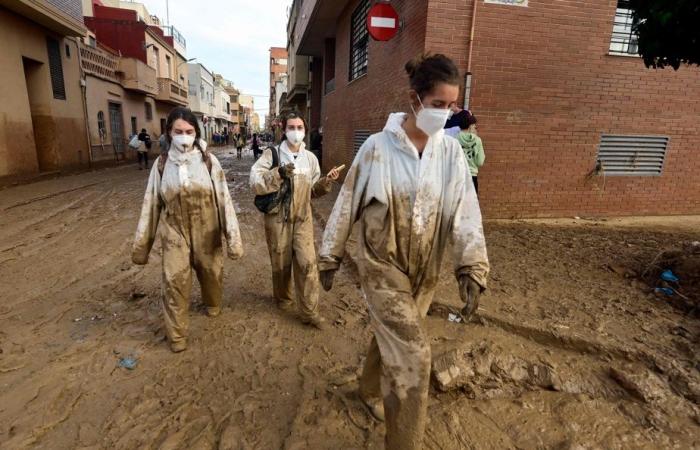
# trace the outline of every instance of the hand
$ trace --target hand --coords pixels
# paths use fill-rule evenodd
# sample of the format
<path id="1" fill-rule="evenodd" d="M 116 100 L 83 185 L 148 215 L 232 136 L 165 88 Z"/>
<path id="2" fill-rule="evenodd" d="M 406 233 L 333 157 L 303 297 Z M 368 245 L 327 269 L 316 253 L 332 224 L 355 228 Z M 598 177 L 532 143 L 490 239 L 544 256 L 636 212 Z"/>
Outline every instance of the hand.
<path id="1" fill-rule="evenodd" d="M 461 311 L 462 318 L 467 321 L 471 318 L 478 308 L 480 298 L 482 291 L 482 287 L 468 275 L 461 275 L 459 279 L 460 296 L 465 305 Z"/>
<path id="2" fill-rule="evenodd" d="M 334 276 L 337 270 L 338 269 L 332 269 L 328 270 L 324 270 L 320 271 L 320 280 L 324 290 L 329 292 L 332 287 Z"/>
<path id="3" fill-rule="evenodd" d="M 284 179 L 290 178 L 294 175 L 293 174 L 295 167 L 294 163 L 290 163 L 285 165 L 278 168 L 279 175 Z"/>
<path id="4" fill-rule="evenodd" d="M 333 168 L 327 175 L 327 178 L 333 181 L 337 181 L 338 180 L 340 176 L 340 172 L 337 168 Z"/>

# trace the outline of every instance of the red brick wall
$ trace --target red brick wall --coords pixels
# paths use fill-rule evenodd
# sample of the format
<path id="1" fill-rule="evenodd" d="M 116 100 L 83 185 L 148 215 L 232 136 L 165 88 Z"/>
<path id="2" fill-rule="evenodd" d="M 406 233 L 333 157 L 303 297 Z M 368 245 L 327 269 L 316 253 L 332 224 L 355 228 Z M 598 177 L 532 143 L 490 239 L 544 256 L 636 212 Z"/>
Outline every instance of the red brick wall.
<path id="1" fill-rule="evenodd" d="M 383 128 L 389 112 L 408 110 L 408 81 L 404 69 L 404 63 L 423 52 L 427 12 L 427 0 L 392 0 L 392 4 L 400 13 L 405 26 L 393 40 L 386 42 L 377 42 L 370 39 L 367 75 L 349 82 L 350 28 L 350 18 L 360 0 L 352 0 L 348 5 L 337 23 L 335 74 L 335 91 L 325 95 L 323 108 L 324 138 L 324 155 L 323 160 L 324 170 L 328 170 L 334 166 L 351 163 L 353 159 L 353 134 L 355 130 L 370 130 L 375 133 Z"/>
<path id="2" fill-rule="evenodd" d="M 700 100 L 700 68 L 683 68 L 679 71 L 646 69 L 640 58 L 608 55 L 616 0 L 585 0 L 577 2 L 530 0 L 527 8 L 479 3 L 473 56 L 471 109 L 477 115 L 487 157 L 480 175 L 481 208 L 490 217 L 665 214 L 700 214 Z M 586 175 L 594 168 L 601 133 L 622 134 L 667 135 L 671 138 L 662 175 L 658 177 L 612 177 L 587 179 Z M 464 73 L 466 65 L 472 2 L 467 0 L 430 1 L 426 48 L 453 56 Z"/>
<path id="3" fill-rule="evenodd" d="M 528 8 L 478 3 L 472 70 L 471 110 L 477 115 L 486 153 L 486 163 L 480 173 L 480 201 L 486 217 L 676 214 L 700 214 L 700 68 L 646 70 L 640 58 L 607 55 L 617 0 L 588 0 L 574 1 L 530 0 Z M 354 129 L 380 130 L 389 112 L 407 109 L 407 81 L 402 64 L 424 49 L 447 54 L 455 59 L 463 75 L 466 71 L 473 1 L 467 0 L 401 1 L 392 2 L 404 22 L 404 29 L 389 43 L 370 42 L 368 75 L 348 85 L 349 21 L 357 1 L 351 2 L 338 21 L 336 41 L 336 91 L 324 96 L 324 168 L 351 161 Z M 602 133 L 671 136 L 662 176 L 656 177 L 586 177 L 595 166 L 599 138 Z"/>

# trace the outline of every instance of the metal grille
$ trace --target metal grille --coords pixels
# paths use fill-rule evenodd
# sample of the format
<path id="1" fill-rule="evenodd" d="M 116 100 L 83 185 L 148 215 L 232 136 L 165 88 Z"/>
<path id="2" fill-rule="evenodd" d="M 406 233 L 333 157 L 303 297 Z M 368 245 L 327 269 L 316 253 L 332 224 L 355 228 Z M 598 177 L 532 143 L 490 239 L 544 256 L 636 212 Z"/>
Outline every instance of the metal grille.
<path id="1" fill-rule="evenodd" d="M 664 163 L 669 138 L 665 136 L 636 136 L 602 135 L 599 147 L 598 160 L 606 176 L 656 176 L 661 175 Z"/>
<path id="2" fill-rule="evenodd" d="M 356 155 L 364 142 L 370 137 L 371 133 L 369 130 L 355 130 L 353 138 L 353 154 Z"/>
<path id="3" fill-rule="evenodd" d="M 633 30 L 634 20 L 632 16 L 632 10 L 629 1 L 619 0 L 617 7 L 613 24 L 613 30 L 609 49 L 611 53 L 629 54 L 638 55 L 638 37 Z"/>
<path id="4" fill-rule="evenodd" d="M 351 81 L 367 73 L 368 59 L 368 47 L 369 37 L 366 22 L 370 6 L 370 0 L 362 0 L 353 13 L 351 21 L 351 46 L 350 51 L 349 80 Z"/>
<path id="5" fill-rule="evenodd" d="M 61 53 L 59 43 L 57 40 L 49 37 L 47 40 L 47 48 L 53 94 L 54 98 L 65 100 L 66 96 L 62 66 Z"/>

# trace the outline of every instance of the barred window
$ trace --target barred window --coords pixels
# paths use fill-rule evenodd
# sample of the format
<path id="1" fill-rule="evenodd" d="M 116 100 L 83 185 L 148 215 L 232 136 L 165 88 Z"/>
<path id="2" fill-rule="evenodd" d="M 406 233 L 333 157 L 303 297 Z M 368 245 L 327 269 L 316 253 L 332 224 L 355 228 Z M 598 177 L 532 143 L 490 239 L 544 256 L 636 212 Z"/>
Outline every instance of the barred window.
<path id="1" fill-rule="evenodd" d="M 151 103 L 147 102 L 144 103 L 145 107 L 145 112 L 146 120 L 148 121 L 152 121 L 153 119 L 153 112 Z"/>
<path id="2" fill-rule="evenodd" d="M 634 20 L 632 16 L 633 11 L 629 0 L 618 0 L 617 7 L 613 24 L 613 30 L 609 50 L 611 53 L 626 54 L 630 54 L 634 55 L 638 54 L 638 36 L 634 33 L 633 28 Z"/>
<path id="3" fill-rule="evenodd" d="M 351 43 L 350 54 L 349 77 L 349 82 L 367 73 L 369 36 L 366 24 L 367 17 L 370 7 L 370 0 L 362 0 L 355 10 L 352 15 L 350 39 Z"/>
<path id="4" fill-rule="evenodd" d="M 62 62 L 59 42 L 53 38 L 47 37 L 47 48 L 53 96 L 56 99 L 66 100 L 66 94 L 62 66 Z"/>

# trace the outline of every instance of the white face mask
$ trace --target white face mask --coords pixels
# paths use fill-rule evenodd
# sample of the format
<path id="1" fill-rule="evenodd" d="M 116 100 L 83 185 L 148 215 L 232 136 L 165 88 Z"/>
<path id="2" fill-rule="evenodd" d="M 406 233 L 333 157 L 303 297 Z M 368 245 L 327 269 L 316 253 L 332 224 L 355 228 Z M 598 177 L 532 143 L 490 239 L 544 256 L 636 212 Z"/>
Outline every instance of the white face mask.
<path id="1" fill-rule="evenodd" d="M 286 135 L 287 139 L 291 144 L 296 146 L 297 145 L 301 144 L 305 136 L 305 132 L 301 130 L 288 130 L 290 131 L 286 131 Z"/>
<path id="2" fill-rule="evenodd" d="M 172 135 L 172 146 L 179 151 L 184 153 L 192 149 L 195 140 L 195 136 L 191 135 L 182 134 Z"/>
<path id="3" fill-rule="evenodd" d="M 419 129 L 429 136 L 432 136 L 442 129 L 443 129 L 447 121 L 451 111 L 450 109 L 434 108 L 426 108 L 419 97 L 419 101 L 421 104 L 421 109 L 417 114 L 411 104 L 411 108 L 416 118 L 416 124 Z"/>

